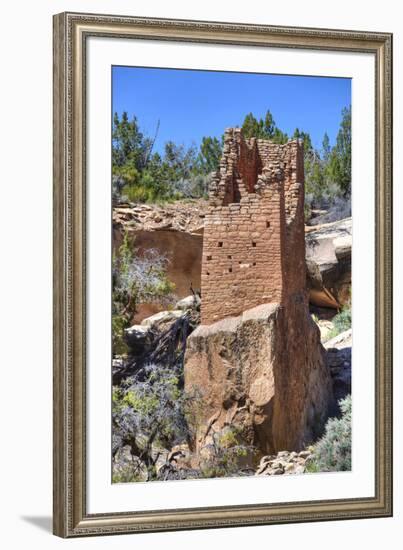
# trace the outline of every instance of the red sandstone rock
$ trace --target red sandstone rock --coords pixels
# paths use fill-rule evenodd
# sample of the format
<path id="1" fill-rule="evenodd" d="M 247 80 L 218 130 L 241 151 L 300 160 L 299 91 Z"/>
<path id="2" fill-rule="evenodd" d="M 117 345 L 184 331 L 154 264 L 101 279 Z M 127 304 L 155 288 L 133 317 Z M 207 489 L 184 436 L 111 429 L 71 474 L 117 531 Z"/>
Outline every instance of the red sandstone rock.
<path id="1" fill-rule="evenodd" d="M 196 450 L 200 451 L 211 433 L 219 431 L 230 425 L 241 430 L 244 443 L 254 445 L 265 455 L 284 449 L 300 450 L 320 435 L 333 401 L 331 378 L 325 361 L 318 328 L 307 312 L 306 304 L 297 300 L 283 307 L 279 304 L 265 304 L 246 311 L 241 316 L 227 318 L 210 325 L 200 325 L 188 338 L 185 359 L 185 390 L 191 393 L 196 389 L 203 402 L 200 426 L 196 439 Z"/>

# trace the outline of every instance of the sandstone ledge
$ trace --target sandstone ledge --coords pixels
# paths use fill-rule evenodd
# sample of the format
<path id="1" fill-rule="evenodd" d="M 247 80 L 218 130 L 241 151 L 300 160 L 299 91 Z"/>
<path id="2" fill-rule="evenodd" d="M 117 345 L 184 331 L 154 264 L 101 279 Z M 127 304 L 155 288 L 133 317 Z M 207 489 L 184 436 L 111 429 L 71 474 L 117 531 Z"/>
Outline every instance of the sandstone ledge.
<path id="1" fill-rule="evenodd" d="M 280 304 L 276 303 L 272 303 L 268 304 L 263 304 L 247 310 L 240 315 L 235 317 L 229 317 L 208 325 L 199 325 L 191 336 L 193 339 L 200 338 L 205 338 L 220 332 L 236 332 L 242 324 L 248 321 L 267 322 L 279 311 Z"/>

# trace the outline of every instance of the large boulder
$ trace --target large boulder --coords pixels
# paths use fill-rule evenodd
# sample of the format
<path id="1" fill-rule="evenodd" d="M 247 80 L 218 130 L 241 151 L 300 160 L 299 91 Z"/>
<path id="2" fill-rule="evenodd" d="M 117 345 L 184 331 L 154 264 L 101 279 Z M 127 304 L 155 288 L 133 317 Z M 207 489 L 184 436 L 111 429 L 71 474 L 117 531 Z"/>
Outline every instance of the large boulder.
<path id="1" fill-rule="evenodd" d="M 200 309 L 201 302 L 200 297 L 199 295 L 195 294 L 194 295 L 190 295 L 180 300 L 176 303 L 176 309 L 181 310 L 185 310 Z"/>
<path id="2" fill-rule="evenodd" d="M 300 450 L 321 435 L 325 422 L 334 406 L 332 385 L 329 371 L 326 365 L 318 328 L 309 315 L 307 305 L 300 295 L 283 305 L 275 303 L 261 305 L 246 311 L 238 317 L 227 318 L 210 325 L 201 325 L 188 337 L 185 358 L 185 391 L 200 397 L 203 406 L 197 408 L 199 416 L 199 428 L 194 443 L 196 454 L 200 452 L 214 433 L 220 432 L 227 426 L 235 427 L 242 436 L 243 444 L 256 446 L 261 454 L 271 454 L 283 449 Z"/>
<path id="3" fill-rule="evenodd" d="M 153 363 L 173 366 L 182 363 L 185 350 L 187 337 L 199 322 L 199 312 L 195 310 L 172 310 L 170 311 L 163 311 L 145 319 L 139 324 L 133 325 L 125 330 L 125 339 L 129 350 L 128 357 L 124 359 L 114 360 L 112 368 L 113 384 L 119 384 L 125 379 L 137 373 L 147 365 Z"/>
<path id="4" fill-rule="evenodd" d="M 310 302 L 320 307 L 330 307 L 337 308 L 350 301 L 351 275 L 352 224 L 352 219 L 348 218 L 339 221 L 309 228 L 305 235 L 306 247 L 307 285 L 310 290 Z"/>

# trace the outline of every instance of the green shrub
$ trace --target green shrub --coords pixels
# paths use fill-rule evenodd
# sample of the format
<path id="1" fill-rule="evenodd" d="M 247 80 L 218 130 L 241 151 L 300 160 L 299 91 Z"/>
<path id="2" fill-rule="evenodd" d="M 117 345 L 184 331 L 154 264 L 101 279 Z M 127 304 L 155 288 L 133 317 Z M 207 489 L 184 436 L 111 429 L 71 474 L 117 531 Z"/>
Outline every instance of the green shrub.
<path id="1" fill-rule="evenodd" d="M 306 468 L 308 472 L 320 472 L 347 471 L 351 471 L 351 423 L 352 401 L 350 395 L 339 401 L 340 409 L 343 415 L 339 418 L 332 418 L 327 422 L 324 436 L 315 444 L 313 455 L 309 460 Z"/>
<path id="2" fill-rule="evenodd" d="M 220 431 L 212 433 L 211 443 L 203 448 L 205 455 L 202 459 L 200 466 L 202 476 L 206 478 L 217 477 L 239 476 L 242 471 L 251 469 L 251 465 L 257 453 L 256 448 L 243 442 L 242 431 L 240 427 L 236 426 L 227 426 Z"/>
<path id="3" fill-rule="evenodd" d="M 156 197 L 155 191 L 153 188 L 140 184 L 134 184 L 123 187 L 122 193 L 122 197 L 126 199 L 130 202 L 137 203 L 151 203 L 155 201 Z"/>
<path id="4" fill-rule="evenodd" d="M 129 466 L 125 466 L 120 468 L 118 472 L 114 471 L 118 468 L 114 468 L 112 476 L 112 483 L 128 483 L 140 481 L 143 481 L 143 479 L 140 475 L 133 471 L 133 469 Z"/>
<path id="5" fill-rule="evenodd" d="M 145 481 L 147 473 L 146 470 L 138 457 L 132 455 L 129 445 L 118 449 L 113 457 L 112 476 L 112 483 L 124 483 L 141 481 Z"/>
<path id="6" fill-rule="evenodd" d="M 113 314 L 112 317 L 112 347 L 114 355 L 126 355 L 128 352 L 128 347 L 124 339 L 124 329 L 128 326 L 128 321 L 123 315 Z"/>
<path id="7" fill-rule="evenodd" d="M 334 327 L 327 336 L 327 341 L 334 337 L 343 332 L 351 328 L 352 323 L 351 306 L 346 304 L 342 309 L 332 320 Z"/>
<path id="8" fill-rule="evenodd" d="M 156 462 L 158 458 L 153 451 L 155 447 L 169 449 L 186 441 L 190 434 L 185 412 L 192 397 L 185 394 L 183 390 L 183 368 L 181 364 L 168 366 L 149 364 L 144 367 L 118 387 L 114 385 L 112 396 L 112 410 L 113 432 L 115 437 L 118 441 L 117 447 L 130 446 L 134 456 L 134 461 L 145 471 L 147 480 L 155 479 L 157 474 L 156 469 Z M 121 462 L 119 455 L 115 462 Z M 115 467 L 115 473 L 119 473 Z"/>
<path id="9" fill-rule="evenodd" d="M 351 310 L 350 306 L 343 308 L 341 312 L 335 316 L 333 320 L 333 324 L 334 324 L 339 333 L 351 328 Z"/>

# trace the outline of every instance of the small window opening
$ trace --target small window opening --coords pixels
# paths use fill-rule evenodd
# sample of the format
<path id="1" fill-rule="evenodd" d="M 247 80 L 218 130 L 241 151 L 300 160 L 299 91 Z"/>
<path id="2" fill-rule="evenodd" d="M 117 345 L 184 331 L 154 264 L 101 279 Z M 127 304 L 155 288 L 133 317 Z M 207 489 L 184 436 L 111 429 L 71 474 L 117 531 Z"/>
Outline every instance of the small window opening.
<path id="1" fill-rule="evenodd" d="M 223 246 L 223 242 L 219 241 L 221 242 L 218 242 L 218 247 L 222 247 Z"/>
<path id="2" fill-rule="evenodd" d="M 256 242 L 252 242 L 252 247 L 256 247 Z"/>

